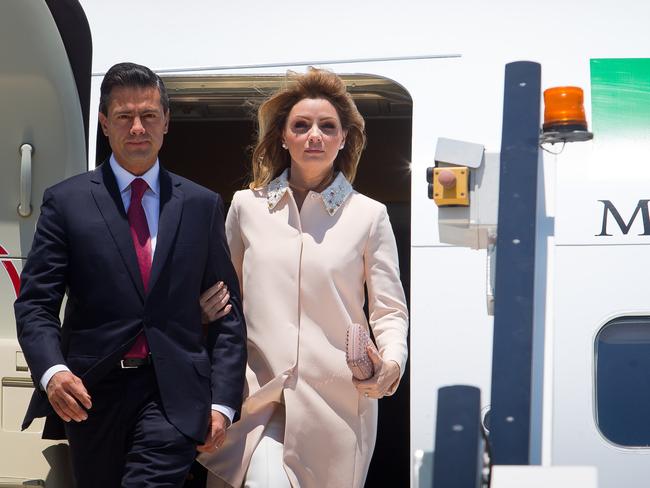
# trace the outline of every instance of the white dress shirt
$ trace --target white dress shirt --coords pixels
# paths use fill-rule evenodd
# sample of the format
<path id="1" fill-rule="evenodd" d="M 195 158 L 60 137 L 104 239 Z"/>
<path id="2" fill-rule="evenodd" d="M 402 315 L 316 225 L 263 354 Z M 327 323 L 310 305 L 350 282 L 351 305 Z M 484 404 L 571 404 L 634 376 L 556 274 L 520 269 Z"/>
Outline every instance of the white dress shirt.
<path id="1" fill-rule="evenodd" d="M 147 183 L 149 188 L 146 190 L 142 198 L 142 204 L 148 224 L 150 235 L 152 260 L 154 255 L 157 239 L 160 203 L 160 183 L 159 178 L 160 168 L 158 159 L 153 166 L 141 176 L 136 176 L 130 173 L 117 163 L 112 153 L 109 162 L 110 166 L 115 176 L 125 210 L 127 213 L 130 205 L 131 193 L 130 185 L 135 178 L 142 178 Z M 60 371 L 69 371 L 68 367 L 62 364 L 58 364 L 49 368 L 43 375 L 40 382 L 42 389 L 46 390 L 47 385 L 54 374 Z M 212 404 L 212 409 L 218 411 L 226 416 L 231 424 L 235 413 L 234 409 L 224 405 L 216 404 Z"/>

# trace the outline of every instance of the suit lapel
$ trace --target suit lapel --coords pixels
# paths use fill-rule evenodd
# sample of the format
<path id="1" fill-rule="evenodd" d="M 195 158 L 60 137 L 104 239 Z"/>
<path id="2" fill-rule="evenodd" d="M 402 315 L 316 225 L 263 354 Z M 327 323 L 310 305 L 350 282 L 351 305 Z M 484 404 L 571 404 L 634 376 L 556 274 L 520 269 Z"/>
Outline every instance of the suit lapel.
<path id="1" fill-rule="evenodd" d="M 106 223 L 134 284 L 142 300 L 144 300 L 144 289 L 141 276 L 126 214 L 116 181 L 108 161 L 105 161 L 100 167 L 94 170 L 91 179 L 91 191 L 94 199 Z"/>
<path id="2" fill-rule="evenodd" d="M 160 170 L 160 208 L 158 232 L 156 245 L 148 289 L 152 290 L 156 283 L 164 266 L 178 230 L 183 207 L 183 194 L 180 188 L 180 182 L 174 181 L 169 173 L 161 167 Z"/>

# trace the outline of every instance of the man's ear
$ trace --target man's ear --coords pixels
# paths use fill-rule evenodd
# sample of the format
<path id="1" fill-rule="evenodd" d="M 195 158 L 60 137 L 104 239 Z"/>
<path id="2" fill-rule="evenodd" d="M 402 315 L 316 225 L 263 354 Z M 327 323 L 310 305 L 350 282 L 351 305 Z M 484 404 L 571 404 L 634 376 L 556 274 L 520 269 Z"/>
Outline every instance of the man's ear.
<path id="1" fill-rule="evenodd" d="M 106 115 L 101 112 L 99 112 L 99 122 L 103 132 L 105 136 L 108 136 L 108 127 L 107 129 L 108 121 Z"/>
<path id="2" fill-rule="evenodd" d="M 165 125 L 163 133 L 166 134 L 167 134 L 170 120 L 170 110 L 168 109 L 164 116 L 165 118 Z"/>

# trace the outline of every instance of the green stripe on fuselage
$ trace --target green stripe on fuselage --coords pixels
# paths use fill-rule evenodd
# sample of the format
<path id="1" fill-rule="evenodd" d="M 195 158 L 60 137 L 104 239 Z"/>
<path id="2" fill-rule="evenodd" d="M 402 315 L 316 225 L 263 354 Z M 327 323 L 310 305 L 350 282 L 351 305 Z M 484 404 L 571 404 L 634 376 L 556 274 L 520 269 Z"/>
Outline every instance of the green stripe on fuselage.
<path id="1" fill-rule="evenodd" d="M 650 139 L 650 58 L 630 58 L 628 59 L 592 59 L 590 64 L 591 76 L 592 127 L 597 138 L 606 137 L 644 139 Z"/>

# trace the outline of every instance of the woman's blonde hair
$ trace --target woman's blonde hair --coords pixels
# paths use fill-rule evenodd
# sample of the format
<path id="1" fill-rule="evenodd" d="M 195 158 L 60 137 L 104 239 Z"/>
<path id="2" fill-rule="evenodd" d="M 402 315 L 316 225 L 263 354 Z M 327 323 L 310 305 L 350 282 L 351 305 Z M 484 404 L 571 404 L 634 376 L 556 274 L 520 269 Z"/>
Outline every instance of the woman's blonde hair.
<path id="1" fill-rule="evenodd" d="M 261 104 L 257 112 L 258 127 L 257 142 L 252 153 L 252 180 L 249 186 L 254 189 L 263 187 L 289 167 L 291 160 L 289 152 L 282 147 L 282 137 L 289 113 L 295 104 L 304 99 L 326 99 L 335 107 L 341 122 L 342 129 L 347 131 L 344 148 L 340 150 L 334 162 L 334 168 L 341 171 L 352 184 L 355 177 L 359 160 L 366 141 L 365 123 L 343 81 L 335 74 L 326 70 L 310 68 L 305 74 L 287 73 L 288 83 L 286 87 L 279 90 Z"/>

